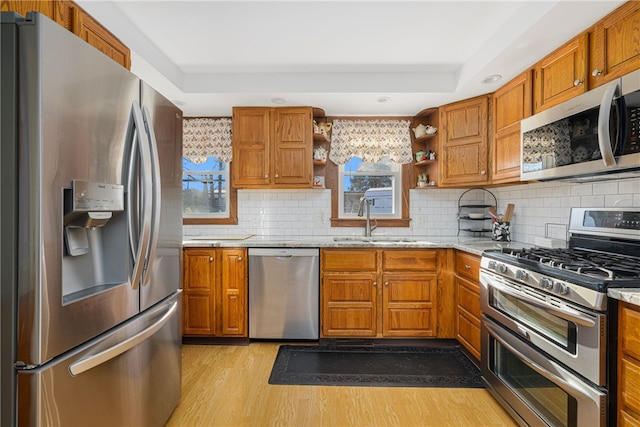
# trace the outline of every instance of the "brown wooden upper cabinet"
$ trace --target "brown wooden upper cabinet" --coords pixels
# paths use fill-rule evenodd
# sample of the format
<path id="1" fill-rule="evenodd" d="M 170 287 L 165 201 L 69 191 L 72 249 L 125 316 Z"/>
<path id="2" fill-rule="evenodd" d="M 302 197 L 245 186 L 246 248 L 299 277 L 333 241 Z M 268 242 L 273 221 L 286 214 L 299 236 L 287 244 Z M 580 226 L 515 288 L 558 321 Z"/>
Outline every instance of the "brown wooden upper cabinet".
<path id="1" fill-rule="evenodd" d="M 131 69 L 131 59 L 130 50 L 118 39 L 104 27 L 94 19 L 81 8 L 71 2 L 70 11 L 71 9 L 72 25 L 71 31 L 79 37 L 127 69 Z"/>
<path id="2" fill-rule="evenodd" d="M 309 107 L 287 107 L 279 108 L 257 107 L 233 107 L 233 156 L 232 167 L 234 188 L 311 188 L 313 183 L 313 129 L 312 125 L 313 109 Z"/>
<path id="3" fill-rule="evenodd" d="M 491 146 L 492 170 L 491 181 L 495 184 L 520 181 L 521 148 L 520 121 L 532 114 L 532 70 L 527 70 L 496 91 L 493 95 L 493 138 Z"/>
<path id="4" fill-rule="evenodd" d="M 583 93 L 587 91 L 588 43 L 589 37 L 588 33 L 584 32 L 547 56 L 536 64 L 534 70 L 534 114 L 539 112 Z"/>
<path id="5" fill-rule="evenodd" d="M 33 11 L 41 13 L 65 28 L 69 29 L 68 5 L 64 2 L 59 0 L 46 1 L 38 0 L 2 0 L 0 3 L 0 11 L 12 11 L 18 13 L 19 15 L 26 16 L 27 12 Z"/>
<path id="6" fill-rule="evenodd" d="M 439 186 L 481 185 L 489 182 L 489 168 L 488 120 L 489 102 L 490 96 L 486 95 L 447 105 L 440 108 L 440 179 Z"/>
<path id="7" fill-rule="evenodd" d="M 119 40 L 104 27 L 96 21 L 73 1 L 63 0 L 40 1 L 36 0 L 1 0 L 0 5 L 0 11 L 14 11 L 23 16 L 32 11 L 39 12 L 56 22 L 108 56 L 127 69 L 130 69 L 131 63 L 130 50 Z"/>
<path id="8" fill-rule="evenodd" d="M 593 27 L 590 34 L 589 83 L 590 88 L 599 86 L 625 74 L 640 68 L 640 2 L 634 1 L 629 1 L 601 20 Z"/>

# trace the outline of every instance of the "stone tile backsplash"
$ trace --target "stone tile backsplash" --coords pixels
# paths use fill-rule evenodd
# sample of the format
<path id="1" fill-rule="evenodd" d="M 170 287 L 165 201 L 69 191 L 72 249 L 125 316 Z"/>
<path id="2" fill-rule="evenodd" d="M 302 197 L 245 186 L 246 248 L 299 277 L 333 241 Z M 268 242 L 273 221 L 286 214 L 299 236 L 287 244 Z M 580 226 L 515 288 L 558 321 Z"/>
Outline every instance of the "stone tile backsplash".
<path id="1" fill-rule="evenodd" d="M 536 236 L 544 236 L 546 232 L 550 237 L 561 238 L 565 236 L 571 207 L 640 207 L 640 178 L 589 183 L 538 183 L 507 186 L 489 189 L 496 197 L 499 213 L 503 213 L 508 203 L 514 203 L 516 207 L 511 223 L 512 240 L 533 244 Z M 363 235 L 363 227 L 330 227 L 331 205 L 330 190 L 305 190 L 238 190 L 238 225 L 217 226 L 189 225 L 184 227 L 184 235 L 228 235 L 249 233 L 266 236 Z M 426 236 L 456 236 L 458 229 L 457 215 L 459 198 L 466 189 L 418 189 L 410 191 L 411 226 L 407 228 L 380 228 L 374 231 L 374 235 Z M 460 236 L 471 235 L 467 232 L 460 232 Z"/>

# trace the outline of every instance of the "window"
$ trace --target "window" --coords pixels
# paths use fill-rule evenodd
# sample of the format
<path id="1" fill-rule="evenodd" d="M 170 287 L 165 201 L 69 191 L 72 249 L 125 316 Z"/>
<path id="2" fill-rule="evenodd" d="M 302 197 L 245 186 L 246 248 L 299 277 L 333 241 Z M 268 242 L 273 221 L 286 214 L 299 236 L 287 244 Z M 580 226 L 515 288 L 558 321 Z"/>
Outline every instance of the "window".
<path id="1" fill-rule="evenodd" d="M 215 157 L 209 157 L 205 163 L 199 164 L 195 164 L 183 157 L 183 215 L 186 217 L 192 216 L 225 217 L 228 215 L 228 165 Z"/>
<path id="2" fill-rule="evenodd" d="M 402 186 L 402 173 L 401 166 L 393 162 L 386 156 L 376 163 L 368 163 L 357 157 L 353 157 L 345 164 L 339 166 L 338 195 L 338 208 L 339 218 L 357 218 L 359 209 L 361 197 L 366 197 L 370 202 L 370 214 L 372 218 L 384 219 L 401 218 L 402 214 L 401 204 Z"/>
<path id="3" fill-rule="evenodd" d="M 231 221 L 217 221 L 221 219 L 226 220 L 232 219 L 235 223 L 235 190 L 230 187 L 230 179 L 229 174 L 230 164 L 222 161 L 216 157 L 208 157 L 204 163 L 195 164 L 183 156 L 183 181 L 182 185 L 183 195 L 183 216 L 185 224 L 210 223 L 227 223 Z"/>
<path id="4" fill-rule="evenodd" d="M 230 118 L 185 118 L 183 122 L 183 224 L 237 224 L 237 205 L 236 190 L 231 186 L 230 165 L 232 153 L 231 142 L 232 122 Z"/>

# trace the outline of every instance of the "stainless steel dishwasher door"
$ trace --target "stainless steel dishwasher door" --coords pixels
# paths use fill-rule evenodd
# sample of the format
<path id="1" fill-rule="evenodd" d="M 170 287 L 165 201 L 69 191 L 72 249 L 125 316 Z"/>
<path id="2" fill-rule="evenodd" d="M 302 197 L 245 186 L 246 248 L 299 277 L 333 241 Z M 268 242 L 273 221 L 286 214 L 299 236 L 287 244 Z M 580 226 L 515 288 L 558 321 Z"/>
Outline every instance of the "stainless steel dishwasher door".
<path id="1" fill-rule="evenodd" d="M 249 337 L 259 339 L 288 339 L 315 340 L 319 339 L 319 249 L 315 248 L 292 249 L 288 248 L 249 248 Z"/>

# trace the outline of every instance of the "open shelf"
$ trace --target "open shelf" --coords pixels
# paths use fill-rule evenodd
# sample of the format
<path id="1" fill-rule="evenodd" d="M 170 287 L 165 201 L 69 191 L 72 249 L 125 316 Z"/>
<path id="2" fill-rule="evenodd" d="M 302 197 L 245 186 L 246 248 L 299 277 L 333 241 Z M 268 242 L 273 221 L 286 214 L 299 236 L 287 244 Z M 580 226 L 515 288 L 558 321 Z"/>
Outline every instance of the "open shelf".
<path id="1" fill-rule="evenodd" d="M 439 143 L 439 130 L 431 134 L 426 134 L 419 137 L 415 137 L 415 133 L 413 129 L 420 125 L 426 126 L 430 125 L 438 129 L 439 123 L 439 112 L 438 108 L 428 108 L 419 112 L 413 118 L 411 127 L 412 151 L 414 158 L 414 162 L 412 166 L 413 181 L 410 188 L 421 189 L 425 189 L 436 188 L 439 181 L 439 163 L 438 159 Z M 435 153 L 436 159 L 420 160 L 416 161 L 416 155 L 418 152 Z M 420 186 L 418 183 L 420 175 L 428 175 L 427 182 L 433 182 L 437 184 L 431 185 Z"/>
<path id="2" fill-rule="evenodd" d="M 328 141 L 325 136 L 324 134 L 319 133 L 315 133 L 314 132 L 313 137 L 314 144 L 321 144 L 328 143 Z"/>

